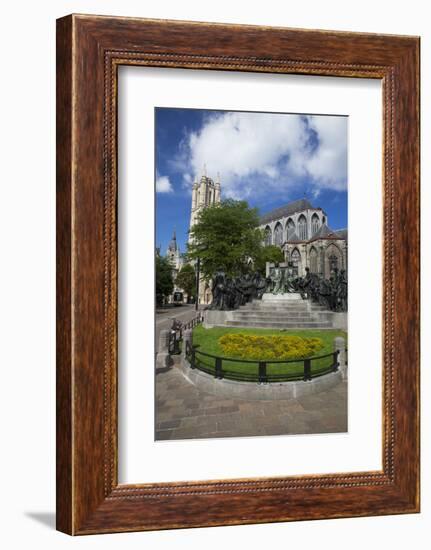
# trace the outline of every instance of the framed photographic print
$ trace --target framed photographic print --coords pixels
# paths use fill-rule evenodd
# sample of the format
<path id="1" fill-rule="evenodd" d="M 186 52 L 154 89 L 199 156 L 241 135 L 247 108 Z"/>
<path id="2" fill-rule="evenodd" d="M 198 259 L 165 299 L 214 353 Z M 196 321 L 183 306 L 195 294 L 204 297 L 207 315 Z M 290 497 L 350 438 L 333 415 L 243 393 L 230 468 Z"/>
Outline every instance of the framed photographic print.
<path id="1" fill-rule="evenodd" d="M 419 39 L 414 37 L 123 18 L 71 15 L 57 21 L 57 528 L 69 535 L 419 512 Z"/>

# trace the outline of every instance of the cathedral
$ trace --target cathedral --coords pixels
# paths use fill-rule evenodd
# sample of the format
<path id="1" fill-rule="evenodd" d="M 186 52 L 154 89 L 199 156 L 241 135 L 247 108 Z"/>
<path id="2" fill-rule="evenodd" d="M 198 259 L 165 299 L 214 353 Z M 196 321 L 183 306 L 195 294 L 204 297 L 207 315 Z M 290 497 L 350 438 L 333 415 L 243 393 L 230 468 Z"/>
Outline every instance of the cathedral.
<path id="1" fill-rule="evenodd" d="M 294 201 L 275 209 L 260 217 L 260 226 L 264 234 L 264 244 L 279 246 L 283 251 L 286 263 L 291 263 L 297 276 L 304 276 L 306 266 L 312 272 L 328 278 L 334 268 L 347 269 L 347 229 L 335 230 L 330 228 L 327 214 L 322 208 L 313 206 L 306 198 Z M 190 222 L 190 231 L 197 221 L 199 213 L 206 207 L 220 203 L 221 197 L 221 185 L 219 175 L 216 181 L 207 176 L 204 169 L 204 175 L 193 183 Z M 184 260 L 178 248 L 175 232 L 168 246 L 166 254 L 172 265 L 174 282 L 179 271 L 184 264 Z M 212 299 L 210 284 L 201 279 L 199 286 L 199 304 L 210 304 Z M 175 286 L 174 293 L 171 301 L 175 301 L 175 296 L 182 296 L 183 290 Z M 192 238 L 189 232 L 189 243 Z"/>
<path id="2" fill-rule="evenodd" d="M 197 220 L 199 213 L 205 208 L 220 203 L 221 199 L 221 186 L 219 174 L 217 176 L 217 182 L 207 176 L 205 168 L 204 169 L 204 174 L 199 181 L 194 182 L 192 190 L 192 200 L 190 222 L 190 231 Z M 211 285 L 201 277 L 199 283 L 199 294 L 198 301 L 202 304 L 210 304 L 212 300 Z M 192 238 L 189 231 L 189 242 L 191 242 Z"/>
<path id="3" fill-rule="evenodd" d="M 216 182 L 206 175 L 206 170 L 204 170 L 204 174 L 199 181 L 194 182 L 192 190 L 192 199 L 190 223 L 190 231 L 196 222 L 196 221 L 201 210 L 209 206 L 220 203 L 221 197 L 221 187 L 219 175 Z"/>
<path id="4" fill-rule="evenodd" d="M 334 268 L 347 269 L 347 229 L 335 230 L 331 229 L 328 223 L 328 218 L 326 213 L 322 208 L 313 206 L 307 199 L 299 199 L 269 212 L 260 218 L 260 228 L 264 231 L 265 239 L 265 245 L 275 245 L 281 248 L 285 257 L 285 262 L 291 262 L 298 276 L 304 276 L 306 266 L 312 272 L 328 278 Z"/>

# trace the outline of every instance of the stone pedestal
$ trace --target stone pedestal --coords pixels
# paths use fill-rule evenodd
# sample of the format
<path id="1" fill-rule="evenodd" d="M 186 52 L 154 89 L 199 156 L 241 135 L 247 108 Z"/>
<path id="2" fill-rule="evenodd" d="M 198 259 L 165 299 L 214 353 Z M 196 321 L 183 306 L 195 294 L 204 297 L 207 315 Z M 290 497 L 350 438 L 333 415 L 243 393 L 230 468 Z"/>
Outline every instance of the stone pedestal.
<path id="1" fill-rule="evenodd" d="M 204 328 L 211 328 L 219 326 L 225 326 L 228 321 L 232 319 L 232 311 L 207 310 L 204 310 L 204 317 L 203 324 Z"/>
<path id="2" fill-rule="evenodd" d="M 277 294 L 267 293 L 263 294 L 262 299 L 263 303 L 268 301 L 273 302 L 283 303 L 295 301 L 302 300 L 301 294 L 297 292 L 293 292 L 295 293 L 291 293 Z"/>

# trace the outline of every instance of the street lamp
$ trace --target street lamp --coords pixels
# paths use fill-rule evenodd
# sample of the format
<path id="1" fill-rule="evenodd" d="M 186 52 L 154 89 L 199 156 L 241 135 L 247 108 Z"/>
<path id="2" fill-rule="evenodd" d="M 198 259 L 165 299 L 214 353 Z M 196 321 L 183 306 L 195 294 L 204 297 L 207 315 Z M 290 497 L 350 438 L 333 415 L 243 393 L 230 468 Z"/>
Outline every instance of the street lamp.
<path id="1" fill-rule="evenodd" d="M 197 312 L 199 305 L 199 294 L 200 274 L 200 259 L 198 256 L 196 264 L 196 292 L 195 305 L 195 309 Z"/>

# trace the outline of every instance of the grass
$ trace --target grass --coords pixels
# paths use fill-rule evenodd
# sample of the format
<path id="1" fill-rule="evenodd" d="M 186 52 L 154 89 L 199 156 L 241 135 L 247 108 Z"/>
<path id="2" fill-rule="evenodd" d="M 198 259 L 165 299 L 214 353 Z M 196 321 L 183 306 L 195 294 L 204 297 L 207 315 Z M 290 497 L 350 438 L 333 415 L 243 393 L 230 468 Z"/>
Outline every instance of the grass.
<path id="1" fill-rule="evenodd" d="M 317 356 L 325 355 L 333 352 L 333 342 L 335 337 L 340 336 L 347 340 L 347 333 L 339 330 L 295 330 L 283 331 L 271 329 L 245 328 L 224 328 L 220 327 L 205 329 L 202 325 L 198 325 L 193 331 L 193 345 L 199 345 L 199 351 L 224 358 L 224 352 L 218 342 L 219 338 L 226 334 L 238 333 L 258 335 L 291 335 L 303 337 L 317 337 L 323 341 L 324 347 L 318 352 Z M 267 362 L 267 375 L 279 375 L 286 374 L 286 377 L 294 379 L 303 377 L 304 363 L 301 359 L 297 361 L 286 363 L 273 363 Z M 222 368 L 227 371 L 240 374 L 258 374 L 258 366 L 256 362 L 248 363 L 244 360 L 222 361 Z M 332 357 L 328 357 L 311 361 L 311 370 L 313 375 L 325 373 L 332 363 Z M 196 354 L 202 368 L 210 372 L 215 372 L 215 359 Z"/>

